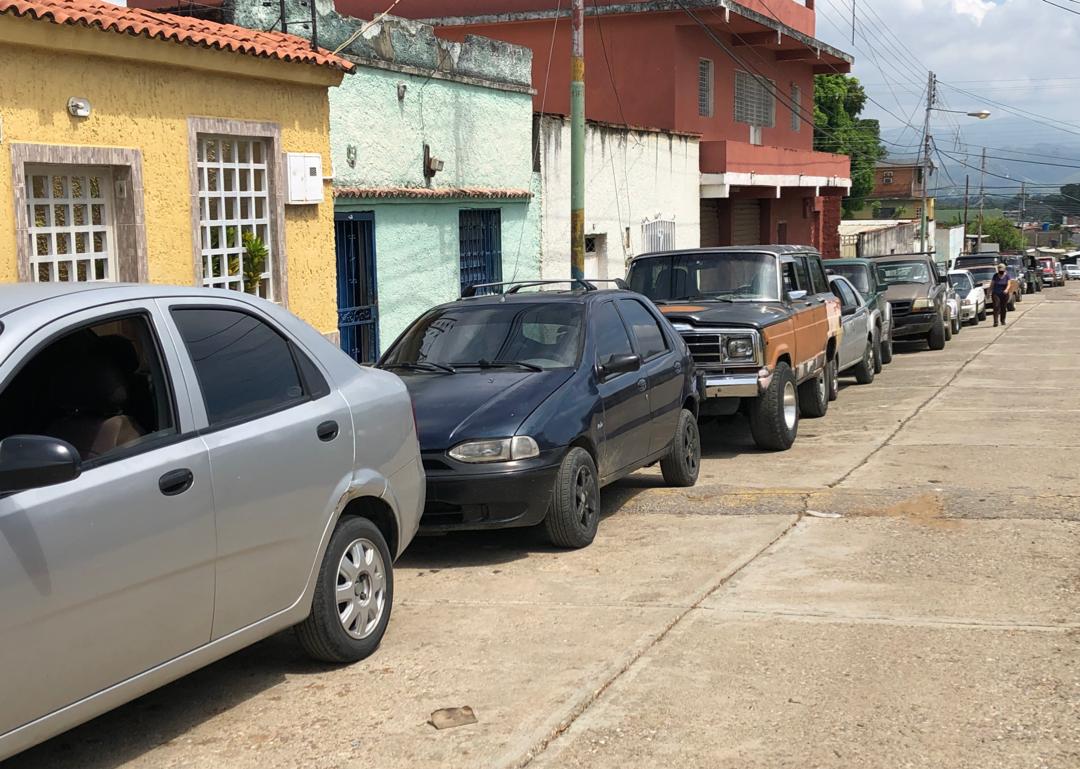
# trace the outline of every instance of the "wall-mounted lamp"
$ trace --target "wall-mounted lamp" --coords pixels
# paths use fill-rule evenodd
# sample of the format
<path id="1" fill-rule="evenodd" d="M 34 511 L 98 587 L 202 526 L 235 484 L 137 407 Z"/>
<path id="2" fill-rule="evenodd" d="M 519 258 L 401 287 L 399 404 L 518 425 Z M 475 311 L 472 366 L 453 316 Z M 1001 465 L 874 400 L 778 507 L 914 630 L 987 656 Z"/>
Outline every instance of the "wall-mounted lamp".
<path id="1" fill-rule="evenodd" d="M 437 173 L 442 171 L 444 167 L 444 161 L 432 155 L 428 144 L 424 144 L 424 160 L 423 169 L 424 177 L 429 180 L 434 177 Z"/>
<path id="2" fill-rule="evenodd" d="M 90 102 L 86 98 L 78 97 L 70 97 L 67 103 L 67 109 L 71 116 L 81 118 L 86 118 L 90 116 L 92 109 Z"/>
<path id="3" fill-rule="evenodd" d="M 397 83 L 397 97 L 399 101 L 403 101 L 405 97 L 407 90 L 407 83 Z"/>

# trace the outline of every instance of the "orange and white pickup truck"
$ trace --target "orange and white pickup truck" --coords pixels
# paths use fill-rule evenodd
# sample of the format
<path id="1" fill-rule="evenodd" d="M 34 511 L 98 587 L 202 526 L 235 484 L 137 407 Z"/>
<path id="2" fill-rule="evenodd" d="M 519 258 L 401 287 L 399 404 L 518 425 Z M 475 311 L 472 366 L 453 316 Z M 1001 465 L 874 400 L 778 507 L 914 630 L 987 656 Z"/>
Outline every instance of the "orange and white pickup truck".
<path id="1" fill-rule="evenodd" d="M 830 288 L 820 254 L 809 247 L 777 245 L 724 247 L 646 254 L 632 260 L 627 280 L 630 288 L 651 298 L 685 340 L 702 377 L 704 399 L 699 410 L 702 416 L 733 414 L 742 409 L 747 414 L 756 444 L 767 450 L 787 450 L 796 440 L 800 416 L 821 417 L 826 413 L 836 372 L 836 356 L 841 328 L 841 304 Z"/>

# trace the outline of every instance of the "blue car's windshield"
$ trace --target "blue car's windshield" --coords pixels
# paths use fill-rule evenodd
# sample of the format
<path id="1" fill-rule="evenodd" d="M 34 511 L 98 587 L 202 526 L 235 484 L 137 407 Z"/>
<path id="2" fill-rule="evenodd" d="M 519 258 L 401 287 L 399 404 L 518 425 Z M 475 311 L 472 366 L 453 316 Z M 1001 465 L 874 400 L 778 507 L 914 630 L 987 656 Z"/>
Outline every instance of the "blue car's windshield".
<path id="1" fill-rule="evenodd" d="M 475 304 L 463 303 L 430 312 L 415 322 L 382 361 L 381 366 L 388 367 L 416 364 L 433 364 L 454 368 L 476 366 L 523 365 L 530 368 L 549 369 L 577 366 L 582 342 L 583 314 L 582 305 L 566 303 L 537 303 Z"/>

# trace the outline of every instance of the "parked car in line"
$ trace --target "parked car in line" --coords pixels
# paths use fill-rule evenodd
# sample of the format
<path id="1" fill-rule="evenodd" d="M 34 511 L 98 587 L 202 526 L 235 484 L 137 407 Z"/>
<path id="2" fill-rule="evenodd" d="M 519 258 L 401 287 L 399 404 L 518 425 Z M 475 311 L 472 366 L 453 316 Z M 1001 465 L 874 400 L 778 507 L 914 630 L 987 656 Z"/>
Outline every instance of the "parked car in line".
<path id="1" fill-rule="evenodd" d="M 947 279 L 947 272 L 946 274 L 946 301 L 948 309 L 948 316 L 946 330 L 946 341 L 950 340 L 954 335 L 959 334 L 962 329 L 961 314 L 961 300 L 958 293 L 953 286 Z"/>
<path id="2" fill-rule="evenodd" d="M 627 279 L 630 288 L 652 299 L 686 341 L 704 378 L 703 416 L 718 416 L 746 412 L 757 447 L 768 450 L 785 450 L 795 442 L 800 417 L 822 417 L 827 411 L 840 325 L 840 303 L 830 290 L 820 255 L 808 247 L 780 245 L 709 248 L 641 255 L 632 261 Z"/>
<path id="3" fill-rule="evenodd" d="M 504 293 L 472 296 L 431 309 L 411 324 L 377 364 L 402 376 L 414 400 L 427 479 L 427 502 L 420 529 L 428 532 L 544 525 L 549 539 L 559 547 L 583 547 L 594 541 L 600 517 L 600 488 L 657 461 L 667 484 L 692 487 L 698 478 L 701 451 L 697 420 L 699 394 L 694 363 L 684 342 L 652 304 L 629 290 L 598 290 L 592 283 L 574 282 L 569 290 L 550 290 L 567 282 L 482 285 Z"/>
<path id="4" fill-rule="evenodd" d="M 991 281 L 997 270 L 996 264 L 994 265 L 978 265 L 965 268 L 971 275 L 973 279 L 984 291 L 988 306 L 992 309 L 992 290 Z M 1013 279 L 1008 286 L 1009 293 L 1007 306 L 1010 311 L 1014 310 L 1018 296 L 1017 282 Z"/>
<path id="5" fill-rule="evenodd" d="M 930 257 L 924 254 L 903 254 L 873 258 L 880 278 L 887 286 L 886 296 L 892 307 L 894 341 L 925 339 L 931 351 L 945 348 L 949 312 L 946 301 L 947 296 L 946 283 L 938 274 L 937 266 Z"/>
<path id="6" fill-rule="evenodd" d="M 875 348 L 875 373 L 881 373 L 881 365 L 890 363 L 893 356 L 892 320 L 891 306 L 885 296 L 887 288 L 880 280 L 876 268 L 870 259 L 835 259 L 824 261 L 828 272 L 844 276 L 851 282 L 870 309 L 874 320 L 876 337 Z"/>
<path id="7" fill-rule="evenodd" d="M 948 280 L 960 298 L 960 314 L 961 322 L 977 325 L 980 321 L 985 320 L 987 315 L 986 294 L 982 286 L 968 270 L 953 270 L 948 273 Z"/>
<path id="8" fill-rule="evenodd" d="M 1062 263 L 1058 260 L 1054 259 L 1054 265 L 1055 275 L 1059 286 L 1064 284 L 1066 277 Z"/>
<path id="9" fill-rule="evenodd" d="M 954 260 L 954 269 L 963 269 L 968 270 L 984 289 L 988 300 L 991 295 L 990 281 L 994 274 L 999 263 L 1004 263 L 1013 279 L 1008 290 L 1008 310 L 1014 310 L 1016 304 L 1023 300 L 1023 289 L 1018 274 L 1028 274 L 1022 263 L 1018 268 L 1015 257 L 1002 256 L 994 253 L 981 254 L 964 255 Z M 1013 259 L 1012 264 L 1007 260 Z"/>
<path id="10" fill-rule="evenodd" d="M 1064 268 L 1067 279 L 1074 280 L 1080 280 L 1080 263 L 1072 262 L 1073 263 L 1066 264 Z"/>
<path id="11" fill-rule="evenodd" d="M 829 280 L 832 291 L 840 299 L 842 331 L 836 354 L 831 363 L 834 375 L 831 379 L 830 399 L 835 400 L 839 393 L 838 375 L 852 373 L 859 384 L 871 384 L 875 377 L 875 357 L 876 351 L 874 321 L 871 310 L 853 284 L 841 275 L 830 275 Z"/>
<path id="12" fill-rule="evenodd" d="M 1064 281 L 1063 271 L 1058 260 L 1051 257 L 1039 257 L 1038 260 L 1043 280 L 1044 286 L 1058 286 L 1063 285 Z"/>
<path id="13" fill-rule="evenodd" d="M 310 655 L 331 662 L 356 661 L 374 652 L 387 628 L 393 600 L 393 561 L 412 540 L 423 504 L 424 480 L 408 392 L 397 376 L 360 367 L 308 325 L 274 304 L 245 294 L 215 290 L 95 283 L 0 285 L 0 547 L 9 550 L 0 559 L 0 681 L 0 758 L 10 755 L 292 625 Z"/>
<path id="14" fill-rule="evenodd" d="M 1036 272 L 1035 270 L 1027 265 L 1023 256 L 1016 254 L 1008 254 L 1001 257 L 1000 262 L 1005 263 L 1009 272 L 1017 282 L 1018 288 L 1017 302 L 1022 301 L 1024 295 L 1035 292 L 1035 288 L 1031 283 Z"/>

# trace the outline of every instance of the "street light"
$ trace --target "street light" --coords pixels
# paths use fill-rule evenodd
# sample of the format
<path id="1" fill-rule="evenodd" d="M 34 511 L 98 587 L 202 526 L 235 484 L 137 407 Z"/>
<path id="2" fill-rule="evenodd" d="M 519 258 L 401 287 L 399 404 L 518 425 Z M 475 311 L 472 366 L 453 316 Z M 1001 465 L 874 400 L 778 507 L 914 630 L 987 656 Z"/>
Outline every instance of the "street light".
<path id="1" fill-rule="evenodd" d="M 969 111 L 945 109 L 937 107 L 931 107 L 933 111 L 962 114 L 982 120 L 984 120 L 990 117 L 992 113 L 988 110 Z"/>

